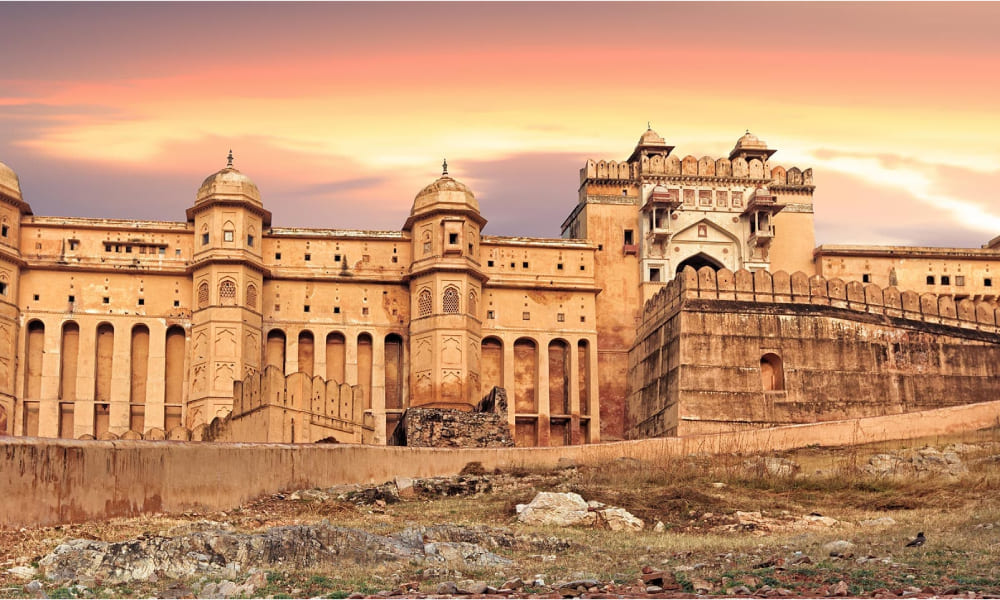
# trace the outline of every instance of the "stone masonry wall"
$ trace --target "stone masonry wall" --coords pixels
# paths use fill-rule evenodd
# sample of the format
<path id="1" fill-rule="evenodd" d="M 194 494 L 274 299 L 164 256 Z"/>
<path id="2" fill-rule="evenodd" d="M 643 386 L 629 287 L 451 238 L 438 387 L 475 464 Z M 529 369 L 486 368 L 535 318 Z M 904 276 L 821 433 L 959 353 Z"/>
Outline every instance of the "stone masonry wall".
<path id="1" fill-rule="evenodd" d="M 637 342 L 630 352 L 630 438 L 728 431 L 738 429 L 892 414 L 994 400 L 999 387 L 1000 337 L 994 305 L 910 292 L 801 274 L 686 270 L 647 303 Z M 777 364 L 779 386 L 767 391 L 763 378 Z"/>
<path id="2" fill-rule="evenodd" d="M 514 442 L 508 422 L 506 392 L 504 388 L 494 387 L 473 412 L 450 409 L 412 408 L 406 410 L 388 444 L 399 446 L 451 448 L 489 448 L 514 447 Z"/>

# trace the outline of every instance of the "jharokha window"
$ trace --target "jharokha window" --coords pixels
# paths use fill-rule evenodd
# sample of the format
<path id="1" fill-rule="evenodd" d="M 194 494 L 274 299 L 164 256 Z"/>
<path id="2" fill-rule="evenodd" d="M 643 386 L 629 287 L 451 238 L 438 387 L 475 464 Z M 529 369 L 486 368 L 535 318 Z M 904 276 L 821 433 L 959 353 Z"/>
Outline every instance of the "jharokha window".
<path id="1" fill-rule="evenodd" d="M 432 296 L 430 290 L 424 289 L 420 291 L 418 298 L 418 315 L 422 317 L 430 315 L 432 311 Z"/>
<path id="2" fill-rule="evenodd" d="M 220 303 L 229 305 L 235 304 L 236 298 L 236 284 L 231 280 L 222 280 L 220 284 L 219 297 L 220 295 Z"/>
<path id="3" fill-rule="evenodd" d="M 199 308 L 203 308 L 208 305 L 209 301 L 209 287 L 207 282 L 203 282 L 199 285 L 198 292 L 198 304 Z"/>
<path id="4" fill-rule="evenodd" d="M 442 305 L 442 309 L 444 313 L 459 313 L 459 295 L 457 290 L 453 287 L 449 287 L 444 290 Z"/>

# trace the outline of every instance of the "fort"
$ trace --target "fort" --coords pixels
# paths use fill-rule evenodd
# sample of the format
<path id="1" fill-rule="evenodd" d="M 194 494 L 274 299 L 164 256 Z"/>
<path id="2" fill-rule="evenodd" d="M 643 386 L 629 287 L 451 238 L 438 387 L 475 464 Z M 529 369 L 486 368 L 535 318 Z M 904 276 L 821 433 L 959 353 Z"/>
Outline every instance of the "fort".
<path id="1" fill-rule="evenodd" d="M 381 445 L 407 438 L 395 432 L 410 409 L 472 411 L 498 389 L 510 403 L 488 418 L 504 420 L 516 446 L 562 446 L 635 438 L 742 431 L 790 424 L 897 415 L 992 400 L 996 390 L 1000 317 L 993 280 L 1000 263 L 1000 237 L 977 249 L 814 245 L 813 170 L 771 164 L 776 151 L 747 131 L 724 158 L 682 156 L 649 128 L 625 160 L 588 160 L 580 171 L 580 187 L 557 239 L 482 235 L 486 221 L 473 191 L 446 172 L 418 192 L 398 232 L 275 227 L 261 191 L 232 162 L 203 181 L 180 222 L 37 216 L 32 212 L 14 170 L 0 163 L 0 434 L 46 438 L 274 442 L 333 442 Z"/>

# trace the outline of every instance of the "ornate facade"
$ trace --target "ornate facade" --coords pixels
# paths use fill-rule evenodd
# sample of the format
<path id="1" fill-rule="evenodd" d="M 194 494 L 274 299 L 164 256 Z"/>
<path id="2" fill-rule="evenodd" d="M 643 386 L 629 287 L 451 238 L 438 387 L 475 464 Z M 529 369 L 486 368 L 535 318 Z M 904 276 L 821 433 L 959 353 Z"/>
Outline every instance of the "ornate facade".
<path id="1" fill-rule="evenodd" d="M 262 195 L 252 181 L 230 164 L 205 180 L 181 223 L 35 216 L 23 197 L 15 172 L 0 163 L 0 434 L 58 437 L 161 437 L 178 428 L 191 430 L 233 411 L 235 382 L 240 382 L 240 412 L 277 402 L 253 395 L 280 385 L 246 386 L 263 375 L 324 381 L 323 398 L 351 398 L 348 409 L 316 408 L 314 417 L 349 414 L 371 434 L 338 440 L 385 443 L 406 407 L 471 408 L 495 386 L 508 389 L 509 421 L 519 445 L 577 444 L 622 437 L 629 425 L 626 415 L 628 352 L 635 340 L 643 304 L 686 266 L 811 273 L 890 285 L 905 281 L 915 290 L 974 295 L 995 302 L 991 273 L 1000 267 L 998 245 L 976 250 L 823 246 L 814 249 L 812 170 L 772 165 L 774 150 L 747 132 L 727 157 L 679 157 L 659 135 L 648 129 L 626 161 L 589 161 L 582 167 L 578 202 L 562 225 L 562 239 L 482 236 L 486 221 L 473 192 L 446 173 L 419 192 L 400 231 L 276 228 Z M 285 385 L 280 395 L 307 413 L 312 409 Z M 358 388 L 350 394 L 331 391 L 344 384 Z"/>

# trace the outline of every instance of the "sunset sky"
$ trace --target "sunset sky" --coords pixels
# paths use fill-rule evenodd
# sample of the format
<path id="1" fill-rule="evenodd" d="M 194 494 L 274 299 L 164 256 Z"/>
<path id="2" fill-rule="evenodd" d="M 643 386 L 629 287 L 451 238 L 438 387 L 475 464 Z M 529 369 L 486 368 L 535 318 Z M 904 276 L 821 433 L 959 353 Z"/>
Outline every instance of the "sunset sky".
<path id="1" fill-rule="evenodd" d="M 778 150 L 771 163 L 815 169 L 817 242 L 979 246 L 1000 232 L 1000 34 L 1000 4 L 994 3 L 737 3 L 566 3 L 115 3 L 0 3 L 0 160 L 18 172 L 25 199 L 36 214 L 181 220 L 203 178 L 223 166 L 231 147 L 238 167 L 258 184 L 275 225 L 399 230 L 419 189 L 439 175 L 441 159 L 447 157 L 451 173 L 475 191 L 491 234 L 558 236 L 560 223 L 576 203 L 580 168 L 586 158 L 623 160 L 649 123 L 681 154 L 724 156 L 747 128 Z"/>

